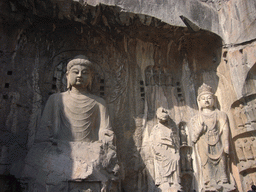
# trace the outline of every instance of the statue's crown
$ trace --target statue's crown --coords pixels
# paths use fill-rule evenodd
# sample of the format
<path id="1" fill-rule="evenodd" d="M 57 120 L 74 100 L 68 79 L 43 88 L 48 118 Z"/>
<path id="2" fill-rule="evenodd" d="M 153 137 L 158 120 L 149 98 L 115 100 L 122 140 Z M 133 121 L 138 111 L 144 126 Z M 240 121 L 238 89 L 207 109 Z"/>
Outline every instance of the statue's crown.
<path id="1" fill-rule="evenodd" d="M 198 92 L 198 97 L 202 95 L 203 94 L 214 94 L 212 90 L 212 87 L 204 83 L 199 87 Z"/>

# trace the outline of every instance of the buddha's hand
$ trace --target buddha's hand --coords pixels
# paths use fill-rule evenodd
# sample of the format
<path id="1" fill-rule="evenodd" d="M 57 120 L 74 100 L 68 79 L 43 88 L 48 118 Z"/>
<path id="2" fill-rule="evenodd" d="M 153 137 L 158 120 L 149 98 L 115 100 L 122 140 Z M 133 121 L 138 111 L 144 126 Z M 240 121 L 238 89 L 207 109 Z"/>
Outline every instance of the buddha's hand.
<path id="1" fill-rule="evenodd" d="M 50 138 L 49 140 L 52 144 L 53 146 L 57 146 L 58 144 L 57 139 L 53 138 Z"/>
<path id="2" fill-rule="evenodd" d="M 224 153 L 229 154 L 229 146 L 225 146 L 224 149 Z"/>
<path id="3" fill-rule="evenodd" d="M 105 144 L 113 144 L 114 136 L 114 135 L 113 131 L 109 130 L 103 132 L 103 137 L 102 135 L 101 141 Z"/>
<path id="4" fill-rule="evenodd" d="M 202 134 L 202 133 L 206 131 L 207 127 L 204 122 L 199 121 L 199 123 L 194 132 L 194 134 L 192 140 L 193 143 L 196 143 Z"/>

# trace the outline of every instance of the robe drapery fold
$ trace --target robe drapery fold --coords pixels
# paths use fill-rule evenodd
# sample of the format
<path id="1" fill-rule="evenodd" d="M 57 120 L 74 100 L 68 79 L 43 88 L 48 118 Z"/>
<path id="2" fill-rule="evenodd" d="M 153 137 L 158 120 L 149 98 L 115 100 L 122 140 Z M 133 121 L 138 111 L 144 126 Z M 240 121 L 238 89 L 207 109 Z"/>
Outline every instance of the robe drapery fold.
<path id="1" fill-rule="evenodd" d="M 23 173 L 24 177 L 31 178 L 41 185 L 53 185 L 65 181 L 69 181 L 89 179 L 88 180 L 105 182 L 110 179 L 115 180 L 114 171 L 118 170 L 117 160 L 114 142 L 114 134 L 110 125 L 110 121 L 105 101 L 101 98 L 91 94 L 81 95 L 77 95 L 70 92 L 57 93 L 50 96 L 47 102 L 41 119 L 41 123 L 37 130 L 35 143 L 29 151 L 25 160 L 25 167 Z M 103 161 L 105 162 L 103 166 Z"/>
<path id="2" fill-rule="evenodd" d="M 113 140 L 113 132 L 111 127 L 108 113 L 105 101 L 99 97 L 91 94 L 83 95 L 76 95 L 69 92 L 64 92 L 51 95 L 46 104 L 42 117 L 42 121 L 36 135 L 36 141 L 46 141 L 50 138 L 64 141 L 82 141 L 91 142 L 99 140 L 106 142 Z"/>

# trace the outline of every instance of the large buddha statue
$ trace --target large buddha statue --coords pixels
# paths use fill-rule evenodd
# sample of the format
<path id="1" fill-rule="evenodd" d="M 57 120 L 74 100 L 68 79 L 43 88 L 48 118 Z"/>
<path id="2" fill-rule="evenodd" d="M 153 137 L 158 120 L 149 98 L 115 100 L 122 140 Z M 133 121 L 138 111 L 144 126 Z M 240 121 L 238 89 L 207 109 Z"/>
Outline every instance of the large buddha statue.
<path id="1" fill-rule="evenodd" d="M 229 152 L 229 124 L 227 115 L 223 112 L 218 110 L 215 106 L 215 97 L 210 86 L 203 84 L 198 90 L 198 95 L 197 100 L 199 108 L 199 112 L 198 115 L 194 116 L 191 121 L 192 140 L 195 145 L 195 151 L 198 158 L 198 169 L 200 173 L 199 180 L 204 191 L 230 191 L 234 186 L 230 185 L 231 180 L 228 173 L 228 159 L 227 159 Z"/>
<path id="2" fill-rule="evenodd" d="M 118 167 L 116 153 L 116 149 L 114 143 L 114 134 L 111 127 L 108 113 L 105 101 L 101 98 L 90 93 L 94 72 L 92 63 L 83 55 L 77 56 L 67 64 L 67 85 L 68 91 L 51 95 L 47 102 L 41 119 L 41 123 L 37 131 L 35 142 L 28 154 L 25 162 L 24 177 L 29 178 L 32 186 L 36 186 L 38 191 L 72 191 L 87 190 L 98 191 L 97 186 L 83 188 L 81 184 L 76 188 L 73 182 L 71 189 L 69 182 L 85 181 L 100 182 L 100 191 L 110 191 L 109 186 L 114 186 L 110 183 L 117 180 L 117 175 Z"/>

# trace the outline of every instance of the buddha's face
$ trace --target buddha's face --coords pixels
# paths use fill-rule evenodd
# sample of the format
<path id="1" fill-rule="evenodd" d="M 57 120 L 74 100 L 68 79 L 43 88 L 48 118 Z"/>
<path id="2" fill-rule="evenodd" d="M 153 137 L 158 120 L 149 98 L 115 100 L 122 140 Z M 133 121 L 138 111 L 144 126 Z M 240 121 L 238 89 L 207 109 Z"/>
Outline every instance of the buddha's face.
<path id="1" fill-rule="evenodd" d="M 70 69 L 67 73 L 67 77 L 71 86 L 73 87 L 73 86 L 78 88 L 79 87 L 87 88 L 90 82 L 92 77 L 91 76 L 91 71 L 89 67 L 85 65 L 81 65 L 77 64 L 79 65 L 75 65 L 72 67 Z"/>
<path id="2" fill-rule="evenodd" d="M 214 98 L 212 94 L 210 94 L 206 93 L 206 94 L 201 95 L 199 99 L 199 103 L 202 109 L 203 108 L 213 108 L 214 104 Z"/>
<path id="3" fill-rule="evenodd" d="M 157 117 L 160 123 L 161 122 L 167 122 L 169 118 L 169 116 L 167 110 L 166 110 L 163 108 L 159 108 L 157 111 Z"/>

